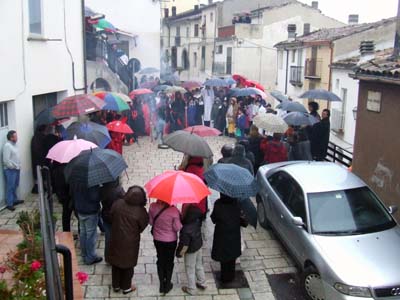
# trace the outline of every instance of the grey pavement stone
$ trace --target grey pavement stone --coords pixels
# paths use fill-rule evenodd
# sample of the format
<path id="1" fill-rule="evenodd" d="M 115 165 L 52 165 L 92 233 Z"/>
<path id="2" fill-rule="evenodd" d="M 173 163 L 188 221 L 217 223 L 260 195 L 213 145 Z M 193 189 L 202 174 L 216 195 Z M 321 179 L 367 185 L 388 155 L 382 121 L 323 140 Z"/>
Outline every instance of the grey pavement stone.
<path id="1" fill-rule="evenodd" d="M 109 297 L 109 287 L 107 286 L 87 286 L 86 289 L 85 298 L 94 298 L 105 297 L 103 298 Z"/>
<path id="2" fill-rule="evenodd" d="M 233 295 L 234 294 L 230 295 L 217 295 L 213 296 L 213 300 L 240 300 L 239 296 L 237 295 Z"/>

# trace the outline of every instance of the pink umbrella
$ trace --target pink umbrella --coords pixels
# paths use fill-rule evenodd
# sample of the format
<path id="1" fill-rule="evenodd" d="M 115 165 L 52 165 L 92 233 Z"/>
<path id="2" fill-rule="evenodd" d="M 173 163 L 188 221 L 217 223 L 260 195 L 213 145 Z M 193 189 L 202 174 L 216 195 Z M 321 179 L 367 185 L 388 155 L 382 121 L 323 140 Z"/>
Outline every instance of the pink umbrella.
<path id="1" fill-rule="evenodd" d="M 171 205 L 190 203 L 198 203 L 207 196 L 211 194 L 209 190 L 202 180 L 196 175 L 180 171 L 167 171 L 162 174 L 153 178 L 145 186 L 149 197 L 161 200 Z"/>
<path id="2" fill-rule="evenodd" d="M 72 140 L 62 141 L 53 146 L 49 151 L 46 158 L 56 161 L 60 163 L 66 163 L 70 162 L 73 158 L 77 157 L 82 151 L 91 149 L 99 147 L 97 145 L 91 142 L 81 139 L 77 139 L 76 137 Z"/>
<path id="3" fill-rule="evenodd" d="M 203 137 L 213 136 L 217 136 L 221 135 L 221 131 L 220 131 L 217 129 L 206 126 L 200 125 L 195 125 L 197 126 L 188 127 L 183 130 L 197 135 Z"/>

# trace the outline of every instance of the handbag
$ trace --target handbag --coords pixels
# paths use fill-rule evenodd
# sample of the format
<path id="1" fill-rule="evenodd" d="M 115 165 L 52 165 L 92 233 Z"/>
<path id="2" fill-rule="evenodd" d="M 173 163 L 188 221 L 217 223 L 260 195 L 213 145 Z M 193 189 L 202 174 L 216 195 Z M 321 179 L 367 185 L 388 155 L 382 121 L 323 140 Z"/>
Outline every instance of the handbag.
<path id="1" fill-rule="evenodd" d="M 161 209 L 159 213 L 154 217 L 153 221 L 153 225 L 150 232 L 151 232 L 151 235 L 153 235 L 154 229 L 154 225 L 155 227 L 156 222 L 159 217 L 165 210 L 169 208 L 170 207 L 163 207 L 165 208 Z"/>

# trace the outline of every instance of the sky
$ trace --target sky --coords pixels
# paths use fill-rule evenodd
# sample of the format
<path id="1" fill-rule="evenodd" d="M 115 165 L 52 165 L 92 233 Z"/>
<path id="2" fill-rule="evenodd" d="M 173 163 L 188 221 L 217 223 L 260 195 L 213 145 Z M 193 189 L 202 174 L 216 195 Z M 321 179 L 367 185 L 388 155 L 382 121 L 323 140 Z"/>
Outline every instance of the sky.
<path id="1" fill-rule="evenodd" d="M 339 20 L 340 21 L 347 23 L 349 14 L 359 14 L 360 18 L 360 23 L 377 21 L 386 18 L 394 17 L 397 13 L 398 0 L 319 0 L 319 8 L 324 14 Z M 298 0 L 304 3 L 311 5 L 312 0 Z"/>

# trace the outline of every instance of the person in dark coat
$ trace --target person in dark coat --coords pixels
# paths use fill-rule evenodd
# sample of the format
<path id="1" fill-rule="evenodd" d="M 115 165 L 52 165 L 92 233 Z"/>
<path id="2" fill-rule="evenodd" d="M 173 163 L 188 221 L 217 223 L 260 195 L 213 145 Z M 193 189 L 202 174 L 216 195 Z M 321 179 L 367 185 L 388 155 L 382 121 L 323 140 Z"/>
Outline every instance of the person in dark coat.
<path id="1" fill-rule="evenodd" d="M 253 167 L 254 170 L 255 166 L 255 158 L 254 154 L 250 151 L 249 150 L 249 143 L 248 139 L 245 139 L 241 140 L 237 143 L 239 144 L 243 146 L 244 146 L 245 150 L 245 157 L 252 163 Z"/>
<path id="2" fill-rule="evenodd" d="M 311 151 L 313 159 L 317 161 L 324 161 L 327 154 L 328 147 L 330 135 L 330 110 L 324 109 L 322 113 L 322 118 L 321 122 L 314 124 L 312 131 L 310 142 L 311 142 Z"/>
<path id="3" fill-rule="evenodd" d="M 185 210 L 182 220 L 182 224 L 183 226 L 180 232 L 179 238 L 179 242 L 177 250 L 177 257 L 184 257 L 185 268 L 188 281 L 187 286 L 182 286 L 183 291 L 191 295 L 195 295 L 197 287 L 202 290 L 206 289 L 205 281 L 206 282 L 202 258 L 202 252 L 201 248 L 203 244 L 201 228 L 202 226 L 203 213 L 196 205 L 189 205 Z"/>
<path id="4" fill-rule="evenodd" d="M 35 183 L 31 193 L 33 193 L 37 194 L 38 192 L 38 187 L 36 182 L 37 178 L 36 167 L 45 165 L 47 152 L 45 152 L 44 144 L 45 136 L 46 138 L 46 133 L 47 125 L 41 125 L 39 126 L 38 126 L 33 137 L 32 136 L 31 145 L 31 150 L 32 174 L 35 181 Z"/>
<path id="5" fill-rule="evenodd" d="M 227 99 L 226 101 L 225 99 L 219 107 L 217 114 L 215 127 L 220 131 L 221 131 L 223 135 L 227 135 L 226 126 L 227 128 L 226 115 L 229 107 Z"/>
<path id="6" fill-rule="evenodd" d="M 299 130 L 298 132 L 294 134 L 293 139 L 293 141 L 290 146 L 289 156 L 289 160 L 292 161 L 301 160 L 312 161 L 311 148 L 310 142 L 307 138 L 306 134 L 303 130 Z"/>
<path id="7" fill-rule="evenodd" d="M 107 262 L 108 253 L 110 245 L 111 231 L 111 222 L 112 224 L 111 210 L 114 203 L 118 200 L 123 198 L 125 194 L 124 190 L 119 183 L 119 178 L 116 181 L 104 184 L 100 192 L 100 198 L 102 206 L 101 215 L 105 232 L 105 243 L 104 256 Z"/>
<path id="8" fill-rule="evenodd" d="M 236 144 L 233 150 L 232 156 L 231 158 L 227 160 L 227 163 L 238 165 L 238 166 L 246 169 L 254 176 L 254 171 L 252 163 L 246 158 L 245 153 L 245 149 L 244 145 Z"/>
<path id="9" fill-rule="evenodd" d="M 130 286 L 134 272 L 134 268 L 137 264 L 140 246 L 140 235 L 148 225 L 149 219 L 145 206 L 147 202 L 146 194 L 142 187 L 136 186 L 131 186 L 128 190 L 125 196 L 114 204 L 111 209 L 111 217 L 112 225 L 110 245 L 107 261 L 112 265 L 112 286 L 115 292 L 122 290 L 123 294 L 129 294 L 137 288 Z"/>
<path id="10" fill-rule="evenodd" d="M 189 104 L 187 110 L 188 126 L 195 126 L 196 124 L 196 105 L 193 99 L 192 98 L 189 102 Z"/>
<path id="11" fill-rule="evenodd" d="M 221 150 L 222 158 L 218 160 L 218 163 L 228 163 L 229 159 L 232 157 L 233 149 L 233 145 L 229 144 L 227 144 L 223 146 Z"/>
<path id="12" fill-rule="evenodd" d="M 259 135 L 259 130 L 255 125 L 251 125 L 250 132 L 248 140 L 249 144 L 248 147 L 248 151 L 252 153 L 253 153 L 255 160 L 255 174 L 263 161 L 263 153 L 260 148 L 262 138 L 260 134 Z"/>
<path id="13" fill-rule="evenodd" d="M 221 283 L 228 283 L 233 281 L 235 276 L 235 269 L 236 259 L 241 256 L 241 233 L 240 226 L 247 226 L 242 217 L 241 210 L 236 199 L 227 196 L 223 194 L 221 194 L 219 199 L 215 202 L 214 209 L 211 215 L 211 219 L 215 226 L 214 236 L 211 256 L 213 260 L 220 262 L 221 266 Z"/>

